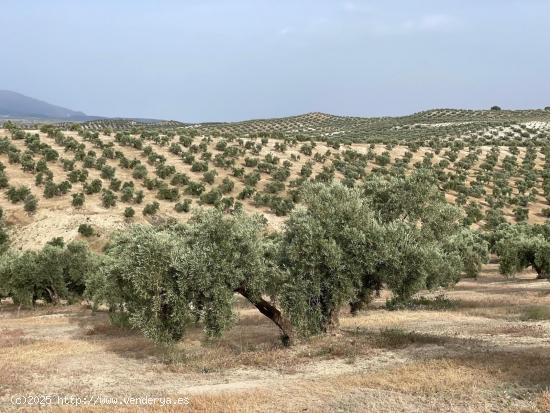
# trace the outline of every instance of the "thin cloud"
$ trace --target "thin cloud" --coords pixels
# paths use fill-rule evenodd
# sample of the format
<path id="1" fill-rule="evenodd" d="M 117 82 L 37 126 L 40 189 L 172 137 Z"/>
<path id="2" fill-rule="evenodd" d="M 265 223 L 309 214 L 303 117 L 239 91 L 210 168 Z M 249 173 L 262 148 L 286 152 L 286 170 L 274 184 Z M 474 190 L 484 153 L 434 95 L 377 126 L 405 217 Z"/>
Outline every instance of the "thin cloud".
<path id="1" fill-rule="evenodd" d="M 372 11 L 372 9 L 369 5 L 365 4 L 359 4 L 356 2 L 351 1 L 347 1 L 343 3 L 343 9 L 348 12 L 353 13 L 366 13 Z"/>
<path id="2" fill-rule="evenodd" d="M 281 36 L 286 36 L 292 33 L 293 29 L 290 27 L 284 27 L 280 29 L 278 33 Z"/>
<path id="3" fill-rule="evenodd" d="M 433 15 L 427 15 L 415 20 L 409 20 L 404 23 L 403 29 L 410 32 L 435 32 L 448 31 L 456 28 L 457 22 L 455 18 L 449 15 L 443 14 L 437 14 Z"/>
<path id="4" fill-rule="evenodd" d="M 400 22 L 385 22 L 379 21 L 372 23 L 371 28 L 372 32 L 377 35 L 403 35 L 419 33 L 437 33 L 450 32 L 455 30 L 460 26 L 458 21 L 454 16 L 443 14 L 431 14 L 415 18 L 411 18 Z"/>

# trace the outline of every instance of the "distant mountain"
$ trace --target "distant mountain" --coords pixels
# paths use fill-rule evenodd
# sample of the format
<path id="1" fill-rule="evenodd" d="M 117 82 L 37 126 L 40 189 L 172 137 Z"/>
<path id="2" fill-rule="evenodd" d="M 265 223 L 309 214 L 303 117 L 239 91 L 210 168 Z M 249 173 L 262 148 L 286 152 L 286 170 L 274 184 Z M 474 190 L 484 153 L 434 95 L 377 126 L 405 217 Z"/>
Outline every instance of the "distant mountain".
<path id="1" fill-rule="evenodd" d="M 87 116 L 84 112 L 75 111 L 32 98 L 12 91 L 0 90 L 0 118 L 33 119 L 58 120 L 75 121 L 86 121 L 98 118 Z"/>

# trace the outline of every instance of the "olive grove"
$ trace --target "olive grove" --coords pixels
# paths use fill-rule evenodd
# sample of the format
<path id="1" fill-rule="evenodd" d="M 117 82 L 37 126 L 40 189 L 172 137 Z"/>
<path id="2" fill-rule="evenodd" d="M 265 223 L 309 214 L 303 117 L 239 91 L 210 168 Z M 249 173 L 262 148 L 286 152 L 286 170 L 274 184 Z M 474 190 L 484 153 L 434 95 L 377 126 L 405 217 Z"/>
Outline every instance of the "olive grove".
<path id="1" fill-rule="evenodd" d="M 429 174 L 420 172 L 410 177 L 378 178 L 366 182 L 365 188 L 348 188 L 338 183 L 327 184 L 313 183 L 305 186 L 301 195 L 302 205 L 291 213 L 282 231 L 269 231 L 261 215 L 249 216 L 240 211 L 225 215 L 220 209 L 198 210 L 187 224 L 174 224 L 155 227 L 134 226 L 131 230 L 116 234 L 106 250 L 103 267 L 88 280 L 88 294 L 96 304 L 108 303 L 115 319 L 123 319 L 152 339 L 163 342 L 181 339 L 189 323 L 199 323 L 209 336 L 219 336 L 230 327 L 236 316 L 233 305 L 236 294 L 240 294 L 279 327 L 284 343 L 290 343 L 297 337 L 324 333 L 337 326 L 339 312 L 347 305 L 355 313 L 384 287 L 393 291 L 396 300 L 407 300 L 420 289 L 447 286 L 457 282 L 462 273 L 473 277 L 487 257 L 487 243 L 477 234 L 463 226 L 460 210 L 446 203 L 435 187 Z"/>

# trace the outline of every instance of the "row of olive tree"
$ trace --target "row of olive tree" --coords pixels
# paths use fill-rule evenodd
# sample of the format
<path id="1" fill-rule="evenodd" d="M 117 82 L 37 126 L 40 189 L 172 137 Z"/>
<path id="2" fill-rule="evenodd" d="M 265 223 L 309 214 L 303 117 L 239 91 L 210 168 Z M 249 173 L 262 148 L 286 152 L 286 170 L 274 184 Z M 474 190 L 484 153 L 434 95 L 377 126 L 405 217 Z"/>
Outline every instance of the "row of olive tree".
<path id="1" fill-rule="evenodd" d="M 310 184 L 302 190 L 302 207 L 292 212 L 282 232 L 268 232 L 263 216 L 239 214 L 227 215 L 216 209 L 197 211 L 187 225 L 171 225 L 160 228 L 138 226 L 114 236 L 106 252 L 103 266 L 88 282 L 88 293 L 96 305 L 104 303 L 149 337 L 157 341 L 168 342 L 180 339 L 189 323 L 200 323 L 210 336 L 219 336 L 231 326 L 235 317 L 233 305 L 235 294 L 240 294 L 280 328 L 284 342 L 291 342 L 295 337 L 323 333 L 337 326 L 340 309 L 348 304 L 355 313 L 384 286 L 393 291 L 397 300 L 406 300 L 421 289 L 449 285 L 456 282 L 461 274 L 475 275 L 487 258 L 487 243 L 479 236 L 463 226 L 460 210 L 448 204 L 434 184 L 433 177 L 425 172 L 418 172 L 409 177 L 375 177 L 368 180 L 364 189 L 351 189 L 339 184 Z"/>

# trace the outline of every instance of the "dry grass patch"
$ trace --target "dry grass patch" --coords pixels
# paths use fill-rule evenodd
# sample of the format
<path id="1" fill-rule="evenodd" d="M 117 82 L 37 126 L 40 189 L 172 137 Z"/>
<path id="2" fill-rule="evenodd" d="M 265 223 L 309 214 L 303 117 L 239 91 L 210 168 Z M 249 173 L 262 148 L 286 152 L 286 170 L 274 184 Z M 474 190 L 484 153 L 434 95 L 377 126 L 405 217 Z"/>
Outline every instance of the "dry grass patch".
<path id="1" fill-rule="evenodd" d="M 437 325 L 444 323 L 455 324 L 463 323 L 471 321 L 471 317 L 460 312 L 436 311 L 419 311 L 405 310 L 397 311 L 377 310 L 375 311 L 368 311 L 355 317 L 345 317 L 340 320 L 341 327 L 347 331 L 369 331 L 373 333 L 386 329 L 397 328 L 404 328 L 409 325 L 413 326 L 420 325 L 424 326 Z"/>
<path id="2" fill-rule="evenodd" d="M 550 412 L 550 390 L 546 390 L 542 392 L 535 398 L 535 406 L 536 410 L 533 412 L 540 413 L 545 413 Z"/>
<path id="3" fill-rule="evenodd" d="M 0 320 L 0 364 L 3 373 L 0 377 L 0 396 L 38 390 L 69 394 L 107 393 L 121 397 L 132 392 L 153 392 L 156 398 L 180 392 L 191 400 L 189 406 L 165 407 L 122 406 L 116 411 L 197 411 L 201 412 L 280 411 L 363 411 L 370 412 L 419 411 L 462 412 L 466 411 L 541 412 L 550 411 L 550 353 L 547 338 L 550 332 L 548 323 L 517 321 L 526 311 L 543 312 L 550 297 L 544 290 L 545 284 L 518 280 L 515 285 L 505 280 L 502 287 L 490 277 L 490 283 L 481 276 L 479 280 L 467 280 L 468 288 L 460 291 L 460 285 L 446 295 L 458 307 L 433 309 L 431 297 L 422 311 L 406 309 L 397 311 L 371 308 L 354 318 L 342 312 L 338 334 L 313 337 L 287 349 L 280 344 L 278 329 L 245 302 L 237 302 L 239 318 L 235 326 L 220 339 L 208 340 L 200 328 L 189 328 L 183 341 L 170 348 L 157 346 L 134 331 L 110 325 L 106 312 L 93 313 L 80 307 L 46 308 L 23 312 L 17 317 L 16 309 L 4 312 Z M 114 411 L 111 406 L 81 406 L 78 411 L 101 412 Z M 496 314 L 506 310 L 505 321 L 471 314 L 476 311 Z M 49 409 L 64 412 L 75 411 L 74 405 Z"/>
<path id="4" fill-rule="evenodd" d="M 422 333 L 413 332 L 408 332 L 398 328 L 388 328 L 380 331 L 380 334 L 374 338 L 375 345 L 384 348 L 403 348 L 412 345 L 419 345 L 436 344 L 441 345 L 448 341 L 444 337 L 440 337 Z"/>
<path id="5" fill-rule="evenodd" d="M 506 324 L 497 326 L 487 325 L 483 325 L 476 328 L 470 328 L 467 330 L 473 334 L 506 335 L 514 337 L 524 337 L 541 338 L 546 335 L 544 328 L 538 325 L 514 324 Z"/>
<path id="6" fill-rule="evenodd" d="M 444 358 L 436 360 L 418 360 L 396 367 L 388 367 L 374 371 L 330 375 L 325 377 L 291 382 L 258 391 L 243 391 L 235 393 L 207 394 L 191 397 L 191 411 L 209 412 L 266 411 L 333 411 L 336 406 L 343 411 L 397 411 L 391 408 L 399 408 L 399 411 L 480 411 L 484 409 L 504 411 L 503 407 L 516 401 L 503 396 L 503 388 L 524 384 L 522 375 L 515 377 L 519 364 L 512 362 L 516 367 L 507 370 L 500 367 L 493 368 L 494 357 L 490 357 L 486 363 L 481 362 L 483 355 L 477 357 L 462 359 Z M 547 401 L 544 395 L 538 398 L 536 403 L 543 408 Z M 539 368 L 535 376 L 539 378 L 548 371 Z M 518 411 L 514 407 L 506 411 Z M 528 362 L 531 367 L 535 360 Z M 499 363 L 505 362 L 499 358 Z"/>
<path id="7" fill-rule="evenodd" d="M 154 413 L 158 412 L 169 413 L 177 413 L 195 411 L 189 405 L 175 406 L 164 406 L 158 405 L 145 406 L 124 406 L 116 405 L 116 407 L 107 405 L 95 406 L 79 406 L 77 410 L 74 406 L 51 406 L 42 410 L 54 413 L 72 413 L 76 411 L 84 413 L 111 413 L 115 411 L 118 413 L 133 413 L 137 412 L 144 413 Z M 220 402 L 218 410 L 211 410 L 208 412 L 224 412 L 223 406 Z M 235 412 L 238 410 L 227 410 L 230 412 Z M 28 411 L 37 411 L 29 409 Z"/>
<path id="8" fill-rule="evenodd" d="M 376 351 L 373 345 L 373 341 L 371 335 L 359 334 L 356 332 L 351 332 L 341 331 L 339 334 L 330 336 L 320 336 L 309 339 L 307 343 L 301 347 L 298 353 L 298 357 L 313 361 L 314 360 L 344 359 L 350 362 L 354 362 L 357 357 L 365 357 L 372 356 Z"/>
<path id="9" fill-rule="evenodd" d="M 521 319 L 522 321 L 543 320 L 550 320 L 550 307 L 546 306 L 530 306 L 524 310 Z"/>
<path id="10" fill-rule="evenodd" d="M 418 395 L 431 395 L 449 392 L 465 394 L 477 389 L 494 387 L 497 383 L 496 379 L 490 373 L 454 360 L 443 359 L 439 360 L 427 360 L 411 362 L 401 366 L 387 369 L 370 374 L 357 374 L 338 376 L 332 381 L 340 388 L 364 387 L 384 389 Z"/>
<path id="11" fill-rule="evenodd" d="M 256 346 L 245 347 L 235 343 L 218 341 L 207 343 L 183 343 L 174 348 L 166 348 L 156 347 L 155 356 L 159 363 L 155 365 L 155 369 L 159 372 L 165 371 L 185 373 L 220 373 L 231 369 L 244 368 L 262 369 L 288 373 L 295 372 L 296 366 L 308 360 L 296 356 L 296 352 L 284 348 L 281 344 L 275 343 Z"/>
<path id="12" fill-rule="evenodd" d="M 499 392 L 505 391 L 521 393 L 530 388 L 546 389 L 550 383 L 550 356 L 544 356 L 539 354 L 503 353 L 480 353 L 435 359 L 426 359 L 413 361 L 401 366 L 388 368 L 369 374 L 342 375 L 332 381 L 340 387 L 363 387 L 378 388 L 426 396 L 442 393 L 457 394 L 468 394 L 474 392 L 493 390 Z"/>
<path id="13" fill-rule="evenodd" d="M 0 328 L 0 349 L 3 348 L 19 346 L 19 345 L 31 343 L 33 339 L 25 336 L 25 332 L 21 329 L 16 329 Z"/>
<path id="14" fill-rule="evenodd" d="M 163 362 L 158 368 L 176 372 L 189 372 L 210 373 L 239 368 L 249 368 L 269 370 L 287 374 L 295 373 L 303 366 L 317 361 L 339 359 L 352 364 L 358 358 L 367 358 L 379 352 L 379 349 L 392 349 L 403 348 L 412 345 L 445 344 L 445 338 L 397 329 L 386 329 L 373 333 L 366 333 L 358 331 L 342 331 L 338 334 L 314 337 L 297 344 L 290 349 L 282 346 L 276 338 L 261 343 L 244 346 L 240 343 L 226 339 L 203 343 L 196 341 L 183 343 L 174 348 L 158 350 L 156 357 Z"/>
<path id="15" fill-rule="evenodd" d="M 22 371 L 20 366 L 10 363 L 3 363 L 0 370 L 0 397 L 13 394 L 19 389 L 20 389 L 23 383 Z"/>
<path id="16" fill-rule="evenodd" d="M 57 341 L 47 340 L 36 340 L 12 347 L 0 348 L 0 365 L 3 363 L 16 363 L 22 366 L 44 366 L 59 358 L 96 352 L 99 350 L 98 346 L 83 341 L 75 340 L 61 340 Z"/>

